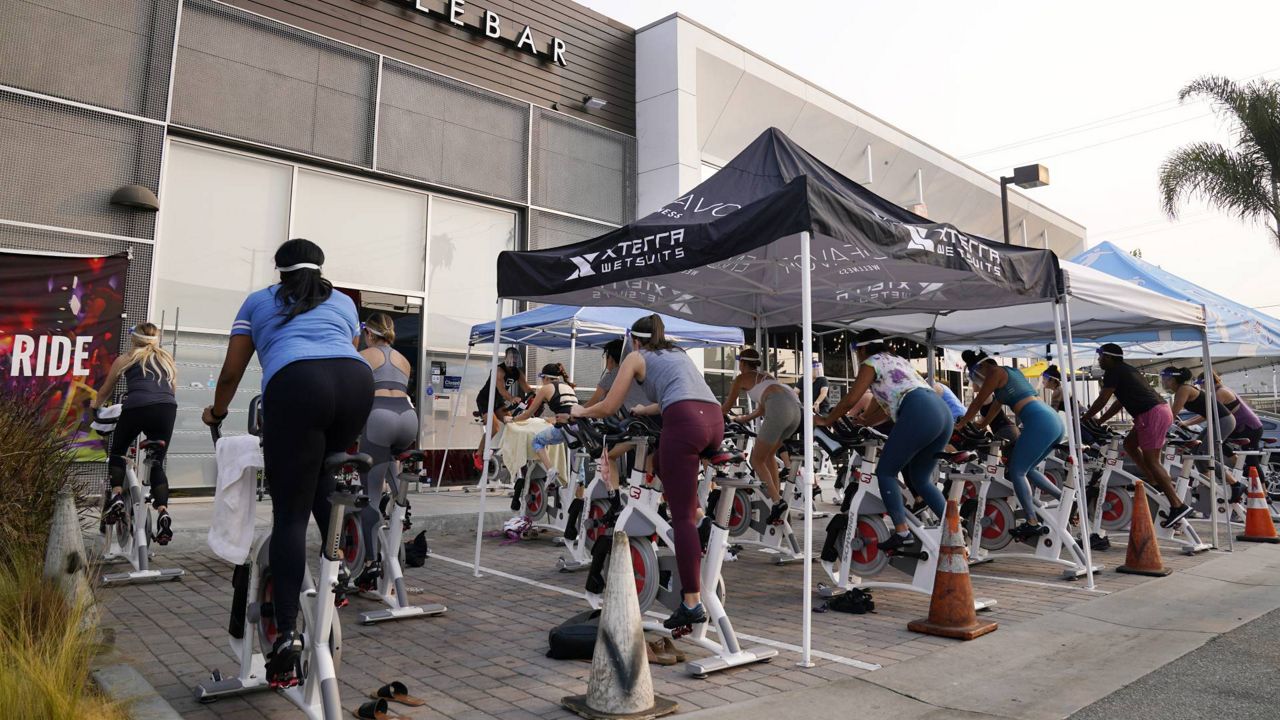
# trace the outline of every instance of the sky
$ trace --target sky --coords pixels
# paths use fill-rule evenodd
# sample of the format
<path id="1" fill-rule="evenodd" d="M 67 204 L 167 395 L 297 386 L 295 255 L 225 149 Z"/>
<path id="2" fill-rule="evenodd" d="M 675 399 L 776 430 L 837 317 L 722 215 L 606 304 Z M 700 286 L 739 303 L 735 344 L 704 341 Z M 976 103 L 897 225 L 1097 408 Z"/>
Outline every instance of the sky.
<path id="1" fill-rule="evenodd" d="M 916 0 L 791 0 L 787 3 L 741 0 L 578 0 L 585 5 L 637 28 L 677 11 L 930 144 L 994 176 L 1018 165 L 1040 162 L 1050 168 L 1051 186 L 1026 191 L 1039 201 L 1087 227 L 1089 246 L 1105 241 L 1142 252 L 1143 259 L 1235 300 L 1280 316 L 1280 251 L 1264 226 L 1247 224 L 1194 200 L 1183 205 L 1177 222 L 1170 221 L 1162 210 L 1156 177 L 1162 160 L 1177 147 L 1199 141 L 1232 142 L 1231 127 L 1201 101 L 1177 102 L 1178 89 L 1202 74 L 1220 74 L 1239 80 L 1258 77 L 1280 80 L 1280 52 L 1269 29 L 1280 27 L 1280 3 L 1255 0 L 1101 2 L 1082 0 L 1072 3 Z"/>

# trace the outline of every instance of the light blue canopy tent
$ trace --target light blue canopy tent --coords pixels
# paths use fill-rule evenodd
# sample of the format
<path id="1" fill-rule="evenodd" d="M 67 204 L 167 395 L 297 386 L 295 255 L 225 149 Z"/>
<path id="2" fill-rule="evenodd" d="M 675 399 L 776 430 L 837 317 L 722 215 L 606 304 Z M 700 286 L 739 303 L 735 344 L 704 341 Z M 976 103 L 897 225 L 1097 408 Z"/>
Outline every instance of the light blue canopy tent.
<path id="1" fill-rule="evenodd" d="M 623 336 L 636 320 L 653 313 L 641 308 L 600 307 L 579 307 L 559 305 L 547 305 L 503 318 L 501 324 L 502 342 L 532 345 L 540 348 L 563 349 L 579 346 L 596 347 Z M 668 338 L 682 347 L 736 346 L 744 343 L 742 329 L 707 325 L 661 314 Z M 472 326 L 469 345 L 493 342 L 495 323 L 489 322 Z"/>

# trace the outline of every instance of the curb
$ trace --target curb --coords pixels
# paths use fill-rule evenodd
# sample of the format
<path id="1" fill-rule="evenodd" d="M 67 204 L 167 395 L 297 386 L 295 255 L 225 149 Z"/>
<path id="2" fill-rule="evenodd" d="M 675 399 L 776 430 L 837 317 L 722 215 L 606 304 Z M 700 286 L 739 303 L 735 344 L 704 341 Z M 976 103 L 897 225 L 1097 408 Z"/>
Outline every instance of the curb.
<path id="1" fill-rule="evenodd" d="M 92 677 L 100 689 L 112 699 L 128 706 L 128 714 L 131 720 L 181 720 L 182 716 L 165 700 L 159 694 L 149 682 L 131 666 L 124 664 L 113 664 L 93 670 Z"/>

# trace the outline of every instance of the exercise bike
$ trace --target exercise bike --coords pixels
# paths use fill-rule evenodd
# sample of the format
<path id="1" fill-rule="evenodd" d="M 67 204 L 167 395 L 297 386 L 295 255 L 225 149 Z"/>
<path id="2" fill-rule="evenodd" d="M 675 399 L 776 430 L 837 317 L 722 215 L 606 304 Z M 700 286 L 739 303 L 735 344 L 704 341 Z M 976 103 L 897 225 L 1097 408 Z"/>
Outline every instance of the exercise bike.
<path id="1" fill-rule="evenodd" d="M 122 489 L 127 505 L 126 511 L 112 524 L 102 526 L 103 544 L 101 559 L 104 563 L 126 561 L 133 567 L 130 571 L 103 574 L 100 581 L 104 586 L 125 584 L 176 580 L 185 575 L 185 570 L 176 568 L 155 569 L 149 566 L 153 553 L 149 547 L 154 536 L 152 520 L 149 475 L 155 462 L 154 453 L 165 448 L 166 442 L 159 440 L 142 440 L 131 447 L 127 456 Z M 111 487 L 107 487 L 105 501 L 110 502 Z"/>
<path id="2" fill-rule="evenodd" d="M 203 703 L 260 690 L 275 689 L 312 720 L 336 720 L 343 716 L 337 674 L 341 658 L 342 634 L 336 606 L 340 570 L 342 509 L 367 505 L 368 499 L 362 492 L 359 473 L 369 471 L 373 462 L 367 454 L 334 453 L 324 460 L 324 473 L 333 475 L 337 484 L 329 497 L 331 508 L 329 523 L 322 537 L 319 583 L 313 583 L 309 566 L 306 570 L 300 594 L 299 628 L 304 639 L 304 652 L 300 659 L 296 683 L 288 687 L 274 687 L 267 681 L 264 654 L 273 646 L 279 635 L 273 612 L 274 583 L 270 565 L 270 533 L 258 534 L 247 562 L 234 568 L 231 616 L 228 628 L 231 648 L 240 664 L 236 677 L 225 678 L 215 669 L 210 680 L 200 683 L 193 692 L 196 700 Z M 253 398 L 250 410 L 250 433 L 260 436 L 260 398 Z M 218 427 L 210 428 L 216 445 L 220 432 Z"/>
<path id="3" fill-rule="evenodd" d="M 951 474 L 952 481 L 963 481 L 976 488 L 976 494 L 964 503 L 961 514 L 971 529 L 969 565 L 988 563 L 1000 557 L 1020 557 L 1062 566 L 1061 579 L 1076 579 L 1087 574 L 1089 569 L 1083 548 L 1070 530 L 1078 491 L 1068 475 L 1060 484 L 1061 498 L 1042 504 L 1033 500 L 1042 533 L 1027 540 L 1033 548 L 1031 552 L 1005 550 L 1015 540 L 1011 532 L 1018 517 L 1026 518 L 1028 510 L 1016 506 L 1017 500 L 1011 481 L 1004 472 L 1001 454 L 1002 441 L 985 432 L 983 437 L 973 444 L 982 454 L 981 462 L 968 465 L 963 472 Z M 1103 566 L 1094 564 L 1093 571 L 1098 573 Z"/>
<path id="4" fill-rule="evenodd" d="M 380 506 L 381 519 L 378 528 L 380 554 L 376 562 L 380 565 L 377 583 L 373 590 L 361 591 L 360 596 L 375 599 L 385 604 L 386 608 L 359 613 L 360 622 L 365 625 L 386 621 L 418 617 L 439 616 L 448 610 L 443 604 L 413 605 L 409 603 L 403 575 L 403 565 L 405 552 L 404 533 L 413 526 L 409 517 L 410 508 L 407 497 L 408 481 L 418 476 L 426 456 L 421 450 L 408 450 L 395 456 L 393 472 L 394 479 L 388 478 L 389 491 L 383 494 Z M 388 548 L 395 548 L 395 552 L 389 552 Z"/>
<path id="5" fill-rule="evenodd" d="M 831 597 L 852 589 L 885 588 L 910 591 L 928 596 L 932 595 L 941 542 L 941 524 L 926 526 L 915 513 L 907 512 L 906 521 L 913 538 L 910 544 L 891 552 L 881 551 L 879 544 L 889 539 L 894 527 L 886 520 L 887 511 L 875 474 L 879 455 L 887 436 L 871 428 L 838 425 L 834 428 L 820 428 L 824 444 L 841 444 L 852 459 L 855 452 L 860 460 L 856 463 L 851 459 L 846 468 L 845 496 L 840 511 L 828 526 L 821 564 L 832 584 L 818 583 L 818 593 L 824 597 Z M 890 567 L 908 577 L 907 581 L 869 580 Z M 995 600 L 975 598 L 975 610 L 983 610 L 995 606 Z M 950 459 L 950 453 L 939 453 L 939 460 Z"/>
<path id="6" fill-rule="evenodd" d="M 728 531 L 733 545 L 730 550 L 732 557 L 740 557 L 744 546 L 751 546 L 771 556 L 775 565 L 790 564 L 804 560 L 803 552 L 790 523 L 790 512 L 784 514 L 778 523 L 768 523 L 772 503 L 750 465 L 745 459 L 756 434 L 740 423 L 729 421 L 725 427 L 726 445 L 741 453 L 742 461 L 730 463 L 720 466 L 708 465 L 705 471 L 707 483 L 722 486 L 721 478 L 733 478 L 736 486 L 732 488 L 722 488 L 722 492 L 732 492 L 732 506 L 728 521 Z M 780 473 L 780 493 L 783 498 L 788 497 L 788 486 L 796 470 L 793 466 L 792 473 Z"/>
<path id="7" fill-rule="evenodd" d="M 640 609 L 643 616 L 657 601 L 673 613 L 681 604 L 683 597 L 675 555 L 674 530 L 660 512 L 661 493 L 644 471 L 645 459 L 651 443 L 660 433 L 660 421 L 655 417 L 637 416 L 614 428 L 606 442 L 629 438 L 636 446 L 634 461 L 630 469 L 631 482 L 627 489 L 628 501 L 613 526 L 628 535 Z M 685 638 L 710 652 L 711 656 L 687 661 L 686 671 L 695 678 L 705 678 L 711 673 L 758 662 L 769 662 L 778 652 L 768 647 L 742 648 L 724 608 L 725 587 L 720 571 L 729 547 L 728 519 L 731 511 L 733 492 L 743 484 L 740 479 L 717 475 L 715 481 L 722 489 L 710 523 L 701 570 L 702 599 L 708 622 L 668 631 L 660 622 L 644 621 L 644 629 L 669 635 L 674 639 Z M 723 466 L 742 460 L 736 453 L 717 451 L 704 456 L 711 465 Z M 719 640 L 712 640 L 708 635 L 709 626 L 715 626 Z M 588 594 L 588 601 L 598 606 L 598 599 Z"/>

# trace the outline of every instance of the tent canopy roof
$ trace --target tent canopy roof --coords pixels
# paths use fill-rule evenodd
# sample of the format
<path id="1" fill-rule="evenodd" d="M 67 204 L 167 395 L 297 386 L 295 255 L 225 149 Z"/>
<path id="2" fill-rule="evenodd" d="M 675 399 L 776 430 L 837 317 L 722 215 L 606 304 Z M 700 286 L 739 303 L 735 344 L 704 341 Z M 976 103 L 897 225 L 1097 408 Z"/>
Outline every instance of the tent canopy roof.
<path id="1" fill-rule="evenodd" d="M 649 312 L 638 308 L 598 307 L 576 307 L 560 305 L 547 305 L 502 319 L 502 341 L 551 349 L 569 348 L 573 343 L 573 333 L 577 333 L 576 345 L 580 347 L 596 347 L 623 336 L 633 323 Z M 734 346 L 743 344 L 744 340 L 742 329 L 707 325 L 680 318 L 662 315 L 667 335 L 682 347 Z M 489 322 L 472 326 L 470 340 L 471 345 L 493 342 L 495 323 Z"/>
<path id="2" fill-rule="evenodd" d="M 741 327 L 798 325 L 801 321 L 800 232 L 810 231 L 813 322 L 822 323 L 901 314 L 1018 306 L 1050 300 L 1057 296 L 1057 258 L 1049 251 L 1011 246 L 969 235 L 948 224 L 935 223 L 900 208 L 826 166 L 775 129 L 769 129 L 704 183 L 648 216 L 589 241 L 547 250 L 500 253 L 498 260 L 498 288 L 500 297 L 576 305 L 619 305 L 641 307 L 718 324 Z"/>

